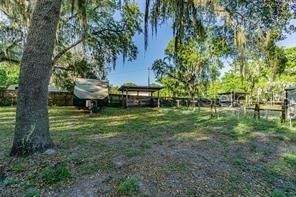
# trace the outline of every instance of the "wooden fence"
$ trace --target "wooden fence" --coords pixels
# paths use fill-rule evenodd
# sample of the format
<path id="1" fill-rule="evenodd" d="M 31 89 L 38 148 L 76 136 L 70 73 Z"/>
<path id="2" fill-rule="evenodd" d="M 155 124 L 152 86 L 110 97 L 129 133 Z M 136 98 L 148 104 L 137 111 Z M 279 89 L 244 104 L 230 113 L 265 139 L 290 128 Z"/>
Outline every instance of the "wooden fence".
<path id="1" fill-rule="evenodd" d="M 49 93 L 49 95 L 48 102 L 50 106 L 73 106 L 73 95 L 72 93 L 58 92 L 53 92 Z"/>
<path id="2" fill-rule="evenodd" d="M 287 120 L 288 106 L 287 101 L 283 101 L 285 102 L 269 103 L 255 103 L 254 106 L 250 107 L 247 107 L 247 110 L 249 110 L 253 111 L 253 116 L 255 119 L 259 119 L 262 117 L 266 117 L 264 118 L 268 119 L 269 115 L 274 112 L 278 112 L 279 113 L 279 117 L 281 120 L 281 122 L 285 122 Z"/>
<path id="3" fill-rule="evenodd" d="M 0 90 L 0 106 L 8 106 L 15 105 L 16 103 L 16 93 L 17 95 L 16 91 L 6 91 L 2 90 L 1 92 Z"/>
<path id="4" fill-rule="evenodd" d="M 72 106 L 73 104 L 73 95 L 72 93 L 60 92 L 50 92 L 48 95 L 48 104 L 51 106 Z M 17 92 L 15 91 L 9 91 L 5 90 L 7 91 L 0 91 L 0 106 L 11 106 L 16 105 L 17 99 Z"/>
<path id="5" fill-rule="evenodd" d="M 179 97 L 159 97 L 160 103 L 161 106 L 168 107 L 187 107 L 196 106 L 210 107 L 211 105 L 214 101 L 212 100 L 203 98 L 199 99 L 195 99 L 193 100 L 189 98 Z M 158 97 L 147 97 L 143 96 L 129 95 L 129 101 L 136 106 L 157 106 L 157 101 Z M 116 94 L 110 94 L 109 97 L 109 106 L 115 107 L 119 107 L 124 106 L 124 102 L 126 101 L 126 95 Z"/>

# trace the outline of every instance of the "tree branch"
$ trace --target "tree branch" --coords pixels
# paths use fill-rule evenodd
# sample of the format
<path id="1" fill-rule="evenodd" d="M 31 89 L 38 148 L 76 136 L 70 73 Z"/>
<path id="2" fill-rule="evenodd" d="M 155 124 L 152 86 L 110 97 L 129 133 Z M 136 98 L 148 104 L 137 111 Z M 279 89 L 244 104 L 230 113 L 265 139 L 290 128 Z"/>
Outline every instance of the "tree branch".
<path id="1" fill-rule="evenodd" d="M 52 61 L 52 65 L 54 65 L 58 60 L 60 58 L 68 51 L 76 46 L 85 40 L 85 37 L 84 37 L 80 39 L 71 45 L 67 47 L 61 51 L 54 57 Z"/>
<path id="2" fill-rule="evenodd" d="M 103 32 L 108 32 L 106 31 L 112 32 L 118 35 L 119 35 L 124 31 L 120 29 L 119 31 L 114 30 L 112 29 L 108 29 L 106 28 L 95 32 L 93 32 L 89 34 L 82 36 L 82 38 L 77 41 L 64 49 L 57 54 L 53 59 L 52 61 L 52 65 L 54 65 L 58 60 L 60 58 L 67 52 L 71 49 L 73 48 L 84 41 L 85 40 L 90 36 L 100 35 L 101 34 L 102 36 Z"/>
<path id="3" fill-rule="evenodd" d="M 11 15 L 10 16 L 8 12 L 1 8 L 0 7 L 0 12 L 1 12 L 7 17 L 10 19 L 14 19 L 13 18 Z"/>
<path id="4" fill-rule="evenodd" d="M 5 56 L 1 54 L 0 55 L 0 64 L 2 62 L 6 62 L 18 64 L 20 63 L 20 60 L 19 60 Z"/>

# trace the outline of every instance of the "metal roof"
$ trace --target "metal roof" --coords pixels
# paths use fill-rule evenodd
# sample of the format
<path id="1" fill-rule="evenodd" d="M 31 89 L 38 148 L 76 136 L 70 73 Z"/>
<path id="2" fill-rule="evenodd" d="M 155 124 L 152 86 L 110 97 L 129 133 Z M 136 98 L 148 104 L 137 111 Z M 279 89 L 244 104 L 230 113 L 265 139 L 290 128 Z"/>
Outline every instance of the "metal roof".
<path id="1" fill-rule="evenodd" d="M 126 86 L 124 85 L 120 87 L 119 90 L 122 91 L 133 91 L 148 92 L 155 92 L 160 90 L 164 88 L 163 87 L 159 87 L 143 86 Z"/>
<path id="2" fill-rule="evenodd" d="M 296 90 L 296 87 L 288 87 L 290 88 L 286 88 L 285 91 L 291 91 Z"/>
<path id="3" fill-rule="evenodd" d="M 225 92 L 223 93 L 218 93 L 218 95 L 223 95 L 234 94 L 238 94 L 245 95 L 249 93 L 241 92 Z"/>

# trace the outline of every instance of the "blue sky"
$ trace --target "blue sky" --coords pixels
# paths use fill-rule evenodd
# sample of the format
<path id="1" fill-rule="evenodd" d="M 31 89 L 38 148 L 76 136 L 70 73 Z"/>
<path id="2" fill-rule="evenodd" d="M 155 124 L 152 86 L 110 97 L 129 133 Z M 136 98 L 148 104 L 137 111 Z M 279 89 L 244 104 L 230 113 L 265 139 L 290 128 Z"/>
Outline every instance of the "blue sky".
<path id="1" fill-rule="evenodd" d="M 287 47 L 285 48 L 295 47 L 296 45 L 296 33 L 295 33 L 291 35 L 286 35 L 287 37 L 285 40 L 278 42 L 278 46 Z M 295 26 L 296 26 L 296 19 L 295 19 L 291 21 L 291 24 Z"/>
<path id="2" fill-rule="evenodd" d="M 117 64 L 115 70 L 112 70 L 108 77 L 110 84 L 119 86 L 127 82 L 133 82 L 139 85 L 148 85 L 148 67 L 151 67 L 154 61 L 155 60 L 164 57 L 164 50 L 169 40 L 173 38 L 172 30 L 168 24 L 161 27 L 158 31 L 158 35 L 153 37 L 149 33 L 149 44 L 147 49 L 145 52 L 144 45 L 144 35 L 135 35 L 134 41 L 138 48 L 139 52 L 137 59 L 131 62 L 127 62 L 123 63 L 121 58 L 118 59 Z M 152 71 L 151 74 L 151 82 L 155 82 L 155 77 Z"/>

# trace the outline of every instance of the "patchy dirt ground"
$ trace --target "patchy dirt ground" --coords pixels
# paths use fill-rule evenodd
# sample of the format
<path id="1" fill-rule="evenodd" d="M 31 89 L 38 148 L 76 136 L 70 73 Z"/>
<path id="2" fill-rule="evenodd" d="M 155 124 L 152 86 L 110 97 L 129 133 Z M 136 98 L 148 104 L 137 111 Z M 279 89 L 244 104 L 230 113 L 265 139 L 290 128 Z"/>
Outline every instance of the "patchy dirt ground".
<path id="1" fill-rule="evenodd" d="M 0 166 L 4 166 L 0 178 L 0 196 L 149 196 L 296 196 L 296 131 L 278 123 L 264 120 L 242 119 L 226 114 L 220 114 L 219 118 L 210 118 L 210 113 L 204 109 L 200 112 L 186 109 L 119 109 L 107 108 L 101 114 L 90 116 L 73 108 L 51 108 L 50 115 L 52 136 L 57 147 L 57 152 L 49 154 L 38 154 L 25 158 L 15 158 L 7 157 L 13 136 L 14 108 L 0 108 L 0 149 Z"/>

